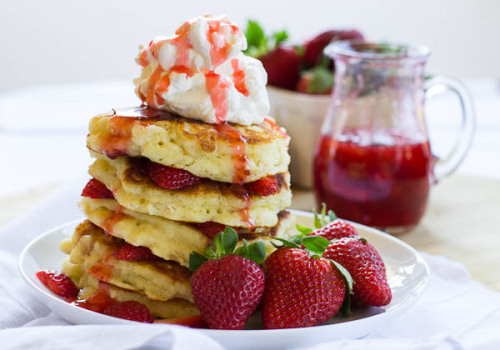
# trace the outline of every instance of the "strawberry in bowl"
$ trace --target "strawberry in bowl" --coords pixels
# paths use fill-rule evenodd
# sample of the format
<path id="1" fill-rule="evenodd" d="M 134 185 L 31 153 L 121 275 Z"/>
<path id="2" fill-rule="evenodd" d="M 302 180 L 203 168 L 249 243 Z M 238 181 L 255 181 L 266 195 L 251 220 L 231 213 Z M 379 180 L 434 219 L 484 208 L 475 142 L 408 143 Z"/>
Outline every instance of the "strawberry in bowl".
<path id="1" fill-rule="evenodd" d="M 313 183 L 312 172 L 312 163 L 314 151 L 322 123 L 330 102 L 329 95 L 333 89 L 335 68 L 333 61 L 322 53 L 324 49 L 331 41 L 346 40 L 364 40 L 363 34 L 356 29 L 326 30 L 312 37 L 297 45 L 288 44 L 288 33 L 284 30 L 267 36 L 259 24 L 255 21 L 250 20 L 245 31 L 248 43 L 248 48 L 245 53 L 260 60 L 268 75 L 268 83 L 267 87 L 271 108 L 271 113 L 276 119 L 279 124 L 284 126 L 291 137 L 290 149 L 291 159 L 290 168 L 293 184 L 306 188 L 312 188 Z"/>

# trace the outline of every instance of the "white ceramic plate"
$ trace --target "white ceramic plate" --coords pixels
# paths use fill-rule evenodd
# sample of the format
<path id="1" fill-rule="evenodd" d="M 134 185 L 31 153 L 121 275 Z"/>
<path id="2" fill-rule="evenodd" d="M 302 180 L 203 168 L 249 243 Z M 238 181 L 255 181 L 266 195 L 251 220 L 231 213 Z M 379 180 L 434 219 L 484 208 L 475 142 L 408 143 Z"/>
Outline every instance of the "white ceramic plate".
<path id="1" fill-rule="evenodd" d="M 275 349 L 293 346 L 305 346 L 320 342 L 344 338 L 357 338 L 367 335 L 408 310 L 420 297 L 428 285 L 430 276 L 428 265 L 418 252 L 400 240 L 375 229 L 353 223 L 360 235 L 365 238 L 376 247 L 385 262 L 393 297 L 390 305 L 380 308 L 364 308 L 354 310 L 351 317 L 336 316 L 327 324 L 321 326 L 306 328 L 278 330 L 248 330 L 238 331 L 216 330 L 199 330 L 229 348 L 264 348 Z M 66 320 L 75 324 L 120 324 L 132 322 L 93 312 L 70 304 L 51 293 L 40 283 L 35 274 L 42 269 L 60 270 L 62 262 L 66 255 L 59 250 L 59 244 L 66 236 L 71 234 L 79 221 L 65 224 L 43 234 L 31 242 L 21 253 L 19 265 L 20 271 L 25 280 L 38 292 L 39 299 Z M 310 212 L 292 211 L 298 223 L 304 226 L 313 227 L 313 217 Z"/>

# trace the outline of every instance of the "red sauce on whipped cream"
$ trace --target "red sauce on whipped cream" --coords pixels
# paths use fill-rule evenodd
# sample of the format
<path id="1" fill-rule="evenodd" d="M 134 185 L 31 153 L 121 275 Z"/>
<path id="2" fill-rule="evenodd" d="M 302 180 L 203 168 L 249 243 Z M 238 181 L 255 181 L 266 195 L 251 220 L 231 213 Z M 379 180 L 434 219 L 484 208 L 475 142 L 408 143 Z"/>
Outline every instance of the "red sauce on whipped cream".
<path id="1" fill-rule="evenodd" d="M 233 78 L 235 86 L 236 89 L 242 94 L 246 96 L 249 96 L 249 92 L 245 84 L 245 74 L 244 70 L 240 67 L 238 59 L 232 59 L 231 61 L 231 65 L 233 69 Z"/>
<path id="2" fill-rule="evenodd" d="M 230 85 L 225 79 L 221 79 L 221 76 L 212 71 L 205 74 L 207 92 L 209 93 L 211 101 L 215 111 L 215 116 L 218 123 L 223 123 L 228 110 L 227 93 L 227 89 Z"/>
<path id="3" fill-rule="evenodd" d="M 228 21 L 226 20 L 209 20 L 207 21 L 209 28 L 207 34 L 207 39 L 210 44 L 210 53 L 212 64 L 213 69 L 214 69 L 223 63 L 228 59 L 229 53 L 231 48 L 231 44 L 226 41 L 223 34 L 219 34 L 221 23 L 230 25 L 232 35 L 233 34 L 239 33 L 239 29 Z M 216 41 L 216 40 L 223 43 L 221 47 Z"/>

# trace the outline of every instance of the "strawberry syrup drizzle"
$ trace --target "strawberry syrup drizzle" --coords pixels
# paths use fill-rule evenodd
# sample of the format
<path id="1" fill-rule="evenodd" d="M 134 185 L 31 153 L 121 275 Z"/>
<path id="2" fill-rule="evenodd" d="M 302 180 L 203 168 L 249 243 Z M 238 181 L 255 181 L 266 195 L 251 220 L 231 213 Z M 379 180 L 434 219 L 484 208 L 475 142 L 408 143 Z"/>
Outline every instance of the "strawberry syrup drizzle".
<path id="1" fill-rule="evenodd" d="M 120 221 L 125 218 L 127 217 L 127 215 L 123 213 L 124 207 L 120 206 L 116 209 L 116 211 L 115 212 L 105 219 L 101 227 L 105 230 L 104 231 L 111 235 L 112 235 L 114 226 Z"/>
<path id="2" fill-rule="evenodd" d="M 91 267 L 86 269 L 86 272 L 90 275 L 102 281 L 106 282 L 110 281 L 114 271 L 114 266 L 108 262 L 112 257 L 111 252 L 107 252 L 102 258 L 101 261 L 95 264 Z"/>
<path id="3" fill-rule="evenodd" d="M 228 81 L 224 79 L 221 79 L 220 75 L 219 75 L 212 71 L 205 74 L 206 82 L 206 88 L 211 100 L 215 113 L 216 123 L 224 123 L 228 109 L 227 96 L 227 89 L 230 85 Z"/>
<path id="4" fill-rule="evenodd" d="M 245 96 L 249 96 L 249 92 L 245 84 L 245 74 L 244 70 L 240 68 L 240 62 L 237 58 L 233 58 L 231 61 L 231 65 L 233 69 L 233 79 L 235 87 L 239 92 Z"/>
<path id="5" fill-rule="evenodd" d="M 117 302 L 110 295 L 110 288 L 109 284 L 99 281 L 99 286 L 96 292 L 86 299 L 80 299 L 70 302 L 74 305 L 93 311 L 97 312 L 102 313 L 106 307 Z"/>
<path id="6" fill-rule="evenodd" d="M 232 150 L 234 162 L 234 170 L 233 183 L 242 184 L 248 176 L 250 171 L 249 168 L 249 161 L 246 155 L 245 147 L 247 142 L 246 138 L 234 127 L 227 123 L 214 125 L 214 127 L 220 135 L 224 137 L 228 142 Z M 251 228 L 255 227 L 255 224 L 253 220 L 250 216 L 249 210 L 251 203 L 250 194 L 244 186 L 240 186 L 237 195 L 245 202 L 245 206 L 241 209 L 239 214 L 244 222 Z"/>
<path id="7" fill-rule="evenodd" d="M 216 68 L 227 60 L 231 48 L 231 44 L 225 40 L 225 34 L 220 32 L 221 23 L 230 24 L 232 34 L 238 32 L 238 28 L 227 21 L 213 20 L 209 20 L 208 23 L 209 28 L 207 32 L 207 39 L 210 44 L 210 53 L 212 64 L 212 68 L 215 69 Z M 223 42 L 222 48 L 217 45 L 217 41 Z M 221 39 L 223 40 L 216 40 Z"/>
<path id="8" fill-rule="evenodd" d="M 101 146 L 102 151 L 109 157 L 113 157 L 127 153 L 129 145 L 130 145 L 132 136 L 132 129 L 134 125 L 135 119 L 126 117 L 118 116 L 113 116 L 110 120 L 110 126 L 111 126 L 109 134 L 101 136 L 99 142 Z"/>
<path id="9" fill-rule="evenodd" d="M 148 92 L 146 100 L 147 104 L 151 106 L 157 106 L 161 105 L 165 102 L 161 97 L 156 94 L 156 90 L 155 87 L 157 83 L 160 79 L 164 71 L 159 63 L 158 66 L 151 76 L 150 77 L 148 81 Z"/>
<path id="10" fill-rule="evenodd" d="M 176 36 L 171 38 L 154 42 L 150 42 L 148 49 L 143 50 L 139 58 L 139 64 L 144 67 L 150 63 L 147 57 L 147 51 L 149 50 L 155 59 L 159 61 L 159 56 L 160 50 L 163 44 L 167 43 L 176 46 L 175 66 L 166 72 L 158 62 L 158 66 L 149 79 L 147 84 L 148 88 L 147 97 L 145 97 L 139 89 L 139 94 L 142 101 L 146 101 L 148 105 L 157 107 L 163 105 L 166 101 L 160 96 L 167 92 L 170 85 L 170 76 L 171 72 L 184 73 L 190 78 L 194 73 L 189 69 L 189 50 L 193 48 L 189 37 L 190 23 L 186 21 L 176 32 Z"/>
<path id="11" fill-rule="evenodd" d="M 273 130 L 277 132 L 283 137 L 289 137 L 289 135 L 278 125 L 271 119 L 266 117 L 264 120 L 264 122 L 268 124 L 271 128 Z"/>

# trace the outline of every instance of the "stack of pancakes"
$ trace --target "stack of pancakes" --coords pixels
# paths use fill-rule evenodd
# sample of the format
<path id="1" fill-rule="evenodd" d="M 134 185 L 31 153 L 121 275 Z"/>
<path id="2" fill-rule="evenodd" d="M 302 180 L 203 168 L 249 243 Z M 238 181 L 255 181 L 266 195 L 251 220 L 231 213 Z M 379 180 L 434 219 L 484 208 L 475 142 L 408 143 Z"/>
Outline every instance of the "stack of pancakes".
<path id="1" fill-rule="evenodd" d="M 89 170 L 90 175 L 112 192 L 113 198 L 81 198 L 80 206 L 87 219 L 77 227 L 73 235 L 61 244 L 61 249 L 69 255 L 63 266 L 63 272 L 73 279 L 81 291 L 79 298 L 85 299 L 102 292 L 119 301 L 135 300 L 145 304 L 156 318 L 178 318 L 198 314 L 190 289 L 189 254 L 194 251 L 201 253 L 211 244 L 212 238 L 203 233 L 202 223 L 216 223 L 233 227 L 238 233 L 241 241 L 265 241 L 268 252 L 273 249 L 270 243 L 273 237 L 287 237 L 293 226 L 293 217 L 285 210 L 291 203 L 288 145 L 289 136 L 269 118 L 259 125 L 208 124 L 144 107 L 112 111 L 91 119 L 87 145 L 94 160 Z M 152 162 L 186 171 L 202 179 L 199 183 L 178 189 L 168 189 L 157 184 L 148 174 L 148 165 Z M 117 258 L 115 252 L 125 245 L 145 248 L 154 258 L 138 261 Z M 278 189 L 273 194 L 262 196 L 251 191 L 247 184 L 273 176 Z"/>

